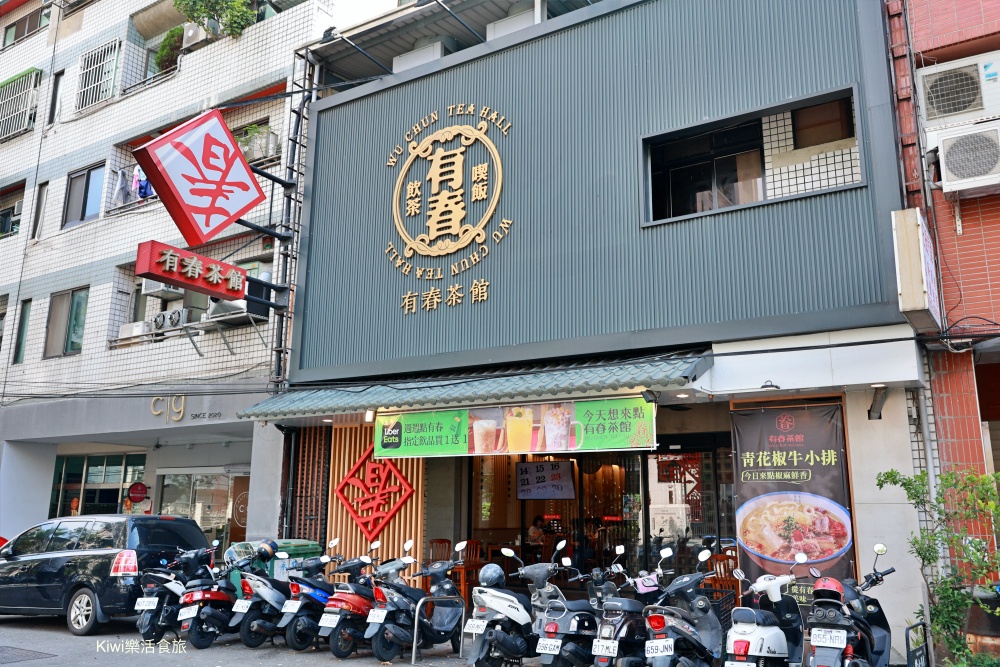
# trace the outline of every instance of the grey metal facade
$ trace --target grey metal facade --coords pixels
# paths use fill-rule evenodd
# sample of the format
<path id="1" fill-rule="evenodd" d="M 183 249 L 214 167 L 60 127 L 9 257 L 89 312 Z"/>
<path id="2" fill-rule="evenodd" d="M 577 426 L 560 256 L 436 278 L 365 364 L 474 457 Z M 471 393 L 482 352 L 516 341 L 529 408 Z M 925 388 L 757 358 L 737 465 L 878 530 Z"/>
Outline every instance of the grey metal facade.
<path id="1" fill-rule="evenodd" d="M 880 4 L 866 0 L 806 3 L 795 0 L 609 0 L 509 36 L 316 103 L 310 121 L 309 172 L 291 371 L 292 382 L 399 373 L 876 325 L 903 321 L 896 306 L 890 212 L 902 206 Z M 852 88 L 863 179 L 857 186 L 646 227 L 644 138 Z M 443 269 L 442 279 L 419 279 L 395 269 L 386 250 L 403 246 L 392 221 L 393 193 L 406 151 L 395 168 L 386 163 L 410 126 L 437 110 L 439 117 L 424 133 L 472 119 L 448 116 L 448 105 L 471 104 L 495 108 L 512 124 L 506 135 L 489 125 L 503 168 L 502 193 L 488 230 L 496 230 L 501 218 L 514 221 L 499 244 L 488 238 L 489 256 L 454 278 L 448 268 L 476 246 L 443 258 L 412 259 L 412 264 Z M 464 303 L 404 315 L 401 296 L 462 283 Z M 472 280 L 489 281 L 488 300 L 473 304 L 468 297 Z"/>

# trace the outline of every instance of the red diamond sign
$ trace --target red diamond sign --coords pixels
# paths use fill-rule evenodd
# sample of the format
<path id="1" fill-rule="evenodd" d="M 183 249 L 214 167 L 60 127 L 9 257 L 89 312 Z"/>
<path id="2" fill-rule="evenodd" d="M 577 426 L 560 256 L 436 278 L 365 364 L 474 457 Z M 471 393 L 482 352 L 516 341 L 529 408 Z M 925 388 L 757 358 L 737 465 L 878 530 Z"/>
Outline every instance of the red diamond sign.
<path id="1" fill-rule="evenodd" d="M 369 541 L 374 541 L 414 493 L 414 489 L 390 459 L 374 460 L 374 444 L 369 447 L 335 488 L 336 496 Z"/>

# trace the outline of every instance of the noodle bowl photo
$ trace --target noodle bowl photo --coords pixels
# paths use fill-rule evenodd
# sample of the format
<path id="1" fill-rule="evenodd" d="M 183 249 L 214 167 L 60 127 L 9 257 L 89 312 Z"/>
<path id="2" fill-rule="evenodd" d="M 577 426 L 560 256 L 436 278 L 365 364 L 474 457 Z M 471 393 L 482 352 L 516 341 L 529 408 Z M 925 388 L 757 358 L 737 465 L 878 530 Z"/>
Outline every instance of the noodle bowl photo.
<path id="1" fill-rule="evenodd" d="M 851 523 L 849 512 L 837 503 L 817 495 L 798 492 L 775 492 L 756 497 L 740 506 L 736 512 L 737 539 L 740 545 L 757 564 L 770 574 L 778 575 L 787 573 L 797 552 L 804 552 L 808 558 L 808 564 L 823 571 L 838 561 L 852 546 Z"/>

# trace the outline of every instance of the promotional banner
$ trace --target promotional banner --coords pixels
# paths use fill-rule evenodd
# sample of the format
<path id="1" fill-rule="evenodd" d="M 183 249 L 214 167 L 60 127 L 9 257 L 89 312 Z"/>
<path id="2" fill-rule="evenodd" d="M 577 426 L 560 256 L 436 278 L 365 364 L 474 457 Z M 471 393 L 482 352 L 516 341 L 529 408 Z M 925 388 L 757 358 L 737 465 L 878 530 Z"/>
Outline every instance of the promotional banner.
<path id="1" fill-rule="evenodd" d="M 378 415 L 375 425 L 375 457 L 418 457 L 544 453 L 583 451 L 605 451 L 655 448 L 655 406 L 638 397 L 624 398 L 424 412 Z"/>
<path id="2" fill-rule="evenodd" d="M 802 578 L 789 591 L 802 604 L 810 604 L 813 579 L 807 574 L 810 567 L 818 568 L 823 575 L 838 578 L 855 577 L 851 519 L 847 481 L 842 406 L 838 405 L 740 410 L 732 412 L 733 433 L 736 450 L 735 482 L 737 499 L 736 522 L 740 565 L 752 581 L 766 573 L 777 575 L 788 573 L 797 552 L 806 553 L 809 562 L 795 567 L 795 573 Z"/>

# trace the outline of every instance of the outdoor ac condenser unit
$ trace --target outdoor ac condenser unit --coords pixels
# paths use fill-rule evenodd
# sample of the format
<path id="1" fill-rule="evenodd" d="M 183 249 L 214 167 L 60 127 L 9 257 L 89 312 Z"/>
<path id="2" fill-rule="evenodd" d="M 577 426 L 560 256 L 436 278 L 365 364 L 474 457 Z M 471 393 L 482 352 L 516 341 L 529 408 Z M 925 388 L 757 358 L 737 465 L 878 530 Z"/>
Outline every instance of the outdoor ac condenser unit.
<path id="1" fill-rule="evenodd" d="M 954 198 L 967 198 L 1000 192 L 1000 119 L 988 122 L 955 127 L 928 134 L 928 150 L 937 149 L 940 166 L 940 174 L 943 193 Z"/>
<path id="2" fill-rule="evenodd" d="M 178 327 L 188 323 L 190 320 L 190 311 L 185 308 L 181 308 L 157 313 L 152 322 L 153 329 L 160 330 Z"/>
<path id="3" fill-rule="evenodd" d="M 207 23 L 212 30 L 207 30 L 196 23 L 191 22 L 185 23 L 183 27 L 184 31 L 182 43 L 182 49 L 186 51 L 194 51 L 212 42 L 217 38 L 218 27 L 213 20 Z"/>
<path id="4" fill-rule="evenodd" d="M 924 129 L 929 133 L 936 129 L 1000 116 L 1000 52 L 991 52 L 972 57 L 916 70 L 916 77 L 921 106 L 921 113 Z"/>
<path id="5" fill-rule="evenodd" d="M 124 324 L 120 327 L 119 334 L 119 338 L 126 338 L 138 336 L 152 332 L 152 323 L 148 321 L 141 321 Z"/>
<path id="6" fill-rule="evenodd" d="M 169 301 L 182 298 L 184 294 L 184 290 L 180 288 L 157 281 L 149 279 L 143 279 L 141 287 L 141 294 L 144 296 L 151 296 Z"/>

